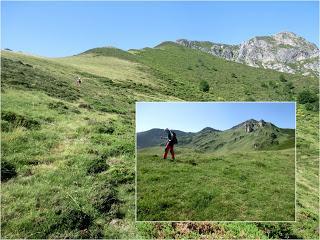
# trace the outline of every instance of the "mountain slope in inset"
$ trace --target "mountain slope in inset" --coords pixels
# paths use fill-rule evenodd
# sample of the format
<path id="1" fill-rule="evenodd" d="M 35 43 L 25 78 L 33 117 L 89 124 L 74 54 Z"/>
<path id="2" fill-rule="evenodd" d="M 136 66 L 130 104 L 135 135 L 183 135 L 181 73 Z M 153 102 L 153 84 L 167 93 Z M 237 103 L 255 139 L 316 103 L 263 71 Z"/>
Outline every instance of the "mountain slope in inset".
<path id="1" fill-rule="evenodd" d="M 233 127 L 230 129 L 223 131 L 216 130 L 211 128 L 207 128 L 195 133 L 189 133 L 173 130 L 177 133 L 178 141 L 178 146 L 193 148 L 202 151 L 235 152 L 257 150 L 272 150 L 290 148 L 294 147 L 295 141 L 295 129 L 286 129 L 280 128 L 268 122 L 262 120 L 258 121 L 253 119 L 250 119 Z M 160 136 L 163 130 L 159 129 L 153 129 L 143 132 L 137 133 L 137 144 L 138 148 L 150 147 L 161 144 Z"/>

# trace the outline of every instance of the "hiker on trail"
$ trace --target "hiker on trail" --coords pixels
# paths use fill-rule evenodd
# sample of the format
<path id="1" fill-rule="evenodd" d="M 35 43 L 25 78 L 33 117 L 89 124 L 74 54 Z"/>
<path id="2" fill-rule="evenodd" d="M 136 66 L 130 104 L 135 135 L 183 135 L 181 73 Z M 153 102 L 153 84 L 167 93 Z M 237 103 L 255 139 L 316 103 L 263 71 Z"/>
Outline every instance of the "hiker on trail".
<path id="1" fill-rule="evenodd" d="M 76 79 L 76 82 L 79 87 L 81 84 L 81 79 L 79 75 Z"/>
<path id="2" fill-rule="evenodd" d="M 179 143 L 177 141 L 176 134 L 172 131 L 167 128 L 166 127 L 165 132 L 168 136 L 168 137 L 164 139 L 167 139 L 167 141 L 164 154 L 163 157 L 163 159 L 166 159 L 168 154 L 168 151 L 170 151 L 172 158 L 173 161 L 175 159 L 174 150 L 174 144 L 175 144 Z"/>

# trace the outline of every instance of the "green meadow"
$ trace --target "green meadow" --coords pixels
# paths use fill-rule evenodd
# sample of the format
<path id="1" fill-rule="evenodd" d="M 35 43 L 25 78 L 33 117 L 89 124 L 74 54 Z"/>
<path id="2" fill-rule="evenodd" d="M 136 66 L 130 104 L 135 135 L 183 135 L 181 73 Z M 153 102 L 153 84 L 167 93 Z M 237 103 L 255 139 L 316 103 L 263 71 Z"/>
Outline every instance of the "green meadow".
<path id="1" fill-rule="evenodd" d="M 256 152 L 224 154 L 196 153 L 189 149 L 176 147 L 178 152 L 175 161 L 163 160 L 160 154 L 153 154 L 159 152 L 159 148 L 149 148 L 138 151 L 137 160 L 137 220 L 144 221 L 274 221 L 295 221 L 295 162 L 294 149 L 289 149 L 278 151 L 260 151 Z"/>
<path id="2" fill-rule="evenodd" d="M 319 92 L 317 78 L 280 73 L 275 71 L 253 68 L 240 64 L 228 62 L 210 55 L 165 42 L 158 47 L 126 51 L 110 48 L 93 49 L 79 55 L 62 58 L 47 58 L 6 51 L 1 51 L 1 238 L 7 239 L 12 238 L 137 238 L 141 239 L 160 238 L 244 238 L 297 238 L 316 239 L 319 234 L 318 198 L 319 194 L 318 133 L 319 115 L 304 104 L 297 104 L 297 221 L 291 223 L 135 223 L 135 101 L 295 101 L 300 92 L 307 89 L 315 93 Z M 141 152 L 142 159 L 150 168 L 146 171 L 157 168 L 159 178 L 166 168 L 196 173 L 196 179 L 184 178 L 178 180 L 185 183 L 201 183 L 204 188 L 194 188 L 195 193 L 203 190 L 207 197 L 204 201 L 216 203 L 216 199 L 227 193 L 220 184 L 229 181 L 225 188 L 232 188 L 236 197 L 232 202 L 223 198 L 221 204 L 232 207 L 235 211 L 226 211 L 223 217 L 227 219 L 262 218 L 292 218 L 291 201 L 278 202 L 283 209 L 268 214 L 258 211 L 248 212 L 241 209 L 257 209 L 261 206 L 274 210 L 273 203 L 265 200 L 275 195 L 276 200 L 291 196 L 288 189 L 293 186 L 273 185 L 265 183 L 269 177 L 276 176 L 270 181 L 283 181 L 294 176 L 291 169 L 277 175 L 290 162 L 282 161 L 288 153 L 282 149 L 280 155 L 274 155 L 250 153 L 251 159 L 236 154 L 217 156 L 195 154 L 184 157 L 178 152 L 177 163 L 157 161 L 160 153 Z M 178 206 L 187 208 L 196 205 L 203 211 L 206 205 L 194 196 L 191 202 L 177 201 L 184 198 L 177 186 L 173 186 L 181 195 L 169 204 L 160 196 L 158 200 L 164 211 L 159 215 L 152 210 L 149 218 L 172 217 L 167 210 Z M 217 186 L 214 193 L 211 189 L 206 178 L 209 170 L 203 168 L 203 164 L 209 164 L 225 172 L 224 180 L 212 179 Z M 264 165 L 255 167 L 255 172 L 244 174 L 254 162 L 262 158 Z M 211 86 L 208 92 L 203 92 L 198 86 L 203 79 Z M 242 162 L 241 171 L 233 165 L 234 156 Z M 190 209 L 178 217 L 196 217 Z M 79 87 L 74 83 L 78 75 L 84 82 Z M 192 164 L 193 157 L 200 157 L 197 165 Z M 173 176 L 168 176 L 168 183 L 174 184 Z M 256 193 L 262 189 L 264 195 L 257 197 Z M 244 201 L 246 196 L 258 198 Z M 151 174 L 144 177 L 153 182 Z M 286 81 L 280 81 L 280 75 L 284 75 Z M 232 184 L 242 179 L 241 185 Z M 250 190 L 246 195 L 242 193 L 245 189 Z M 253 187 L 257 180 L 261 185 Z M 217 176 L 222 172 L 214 170 Z M 199 172 L 204 174 L 201 180 Z M 151 187 L 143 183 L 142 187 Z M 210 215 L 216 213 L 211 209 Z"/>

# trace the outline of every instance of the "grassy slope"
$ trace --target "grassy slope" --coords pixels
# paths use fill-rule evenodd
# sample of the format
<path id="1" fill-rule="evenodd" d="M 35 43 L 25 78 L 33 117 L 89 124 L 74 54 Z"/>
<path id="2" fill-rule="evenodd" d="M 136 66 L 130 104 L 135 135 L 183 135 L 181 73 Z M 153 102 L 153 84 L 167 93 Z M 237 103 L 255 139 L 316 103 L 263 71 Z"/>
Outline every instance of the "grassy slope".
<path id="1" fill-rule="evenodd" d="M 297 124 L 298 156 L 298 222 L 294 224 L 158 224 L 134 224 L 133 212 L 134 206 L 134 133 L 133 129 L 134 111 L 134 102 L 141 100 L 244 100 L 248 99 L 263 100 L 292 100 L 297 92 L 306 87 L 314 88 L 318 84 L 315 79 L 285 75 L 295 87 L 291 93 L 286 92 L 286 84 L 279 81 L 279 73 L 273 71 L 256 69 L 233 63 L 228 63 L 208 55 L 170 45 L 156 49 L 147 49 L 136 52 L 133 60 L 115 52 L 105 54 L 98 59 L 105 62 L 97 69 L 95 64 L 90 64 L 94 57 L 92 52 L 64 59 L 48 59 L 7 52 L 2 52 L 2 61 L 9 59 L 7 67 L 2 66 L 2 112 L 13 112 L 40 123 L 40 129 L 22 127 L 20 122 L 2 122 L 2 161 L 12 162 L 17 170 L 18 176 L 2 184 L 2 236 L 7 238 L 66 237 L 132 237 L 138 234 L 147 237 L 197 237 L 201 235 L 230 238 L 235 236 L 239 238 L 282 236 L 316 238 L 318 221 L 318 180 L 317 135 L 318 115 L 304 110 L 303 106 L 298 106 Z M 211 87 L 209 93 L 203 93 L 198 90 L 199 79 L 207 79 Z M 80 88 L 75 87 L 74 78 L 78 75 L 82 76 L 84 82 Z M 92 174 L 90 162 L 97 162 L 96 169 Z M 104 172 L 98 160 L 110 167 Z M 62 102 L 61 107 L 52 107 L 52 102 Z M 93 109 L 80 108 L 89 105 Z M 230 73 L 235 73 L 237 78 L 232 77 Z"/>
<path id="2" fill-rule="evenodd" d="M 234 221 L 238 220 L 289 221 L 294 221 L 295 214 L 294 207 L 295 190 L 294 183 L 295 168 L 294 159 L 294 149 L 275 151 L 219 154 L 195 153 L 186 148 L 178 148 L 177 161 L 172 162 L 161 160 L 161 154 L 158 148 L 151 148 L 138 151 L 137 168 L 138 172 L 137 187 L 138 220 L 172 220 L 191 220 L 202 221 L 209 220 Z"/>
<path id="3" fill-rule="evenodd" d="M 187 146 L 191 148 L 194 146 L 200 151 L 214 151 L 215 153 L 220 152 L 224 153 L 227 152 L 235 152 L 244 151 L 280 149 L 293 148 L 294 146 L 294 129 L 288 129 L 290 130 L 269 126 L 265 126 L 254 131 L 250 133 L 246 133 L 243 127 L 239 127 L 220 132 L 206 133 L 198 133 L 191 135 L 179 138 L 179 145 Z M 276 137 L 274 143 L 270 134 L 274 134 Z M 256 144 L 256 148 L 254 147 Z"/>
<path id="4" fill-rule="evenodd" d="M 279 78 L 281 73 L 275 71 L 263 69 L 258 69 L 241 64 L 226 61 L 203 52 L 191 49 L 170 42 L 158 46 L 157 48 L 143 50 L 135 54 L 141 57 L 141 61 L 147 65 L 163 73 L 163 78 L 167 79 L 167 83 L 171 85 L 174 90 L 174 94 L 190 100 L 199 101 L 199 100 L 206 101 L 248 101 L 264 101 L 273 100 L 271 101 L 294 100 L 294 92 L 299 92 L 302 88 L 309 87 L 316 88 L 317 82 L 315 78 L 309 77 L 304 77 L 288 74 L 283 74 L 288 82 L 281 82 Z M 199 84 L 201 80 L 206 80 L 210 86 L 210 90 L 207 94 L 199 91 Z M 288 87 L 292 83 L 293 88 Z"/>

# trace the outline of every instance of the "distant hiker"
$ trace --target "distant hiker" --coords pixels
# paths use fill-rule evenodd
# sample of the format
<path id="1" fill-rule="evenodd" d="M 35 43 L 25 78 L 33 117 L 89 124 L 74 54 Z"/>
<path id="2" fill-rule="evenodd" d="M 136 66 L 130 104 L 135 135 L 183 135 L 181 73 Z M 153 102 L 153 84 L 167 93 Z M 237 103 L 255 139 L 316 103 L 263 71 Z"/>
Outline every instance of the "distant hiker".
<path id="1" fill-rule="evenodd" d="M 164 139 L 167 139 L 167 141 L 164 154 L 163 157 L 163 159 L 166 159 L 167 157 L 168 151 L 170 151 L 172 158 L 173 161 L 175 159 L 174 150 L 174 144 L 177 144 L 178 142 L 176 136 L 176 134 L 172 131 L 167 128 L 166 127 L 165 132 L 168 136 Z"/>
<path id="2" fill-rule="evenodd" d="M 80 86 L 82 81 L 81 82 L 81 78 L 79 76 L 76 78 L 76 82 L 78 86 Z"/>

